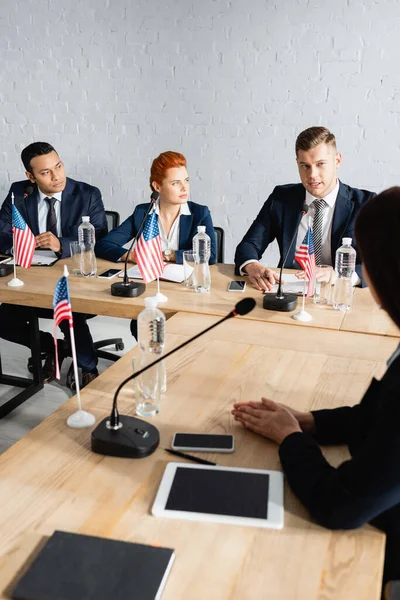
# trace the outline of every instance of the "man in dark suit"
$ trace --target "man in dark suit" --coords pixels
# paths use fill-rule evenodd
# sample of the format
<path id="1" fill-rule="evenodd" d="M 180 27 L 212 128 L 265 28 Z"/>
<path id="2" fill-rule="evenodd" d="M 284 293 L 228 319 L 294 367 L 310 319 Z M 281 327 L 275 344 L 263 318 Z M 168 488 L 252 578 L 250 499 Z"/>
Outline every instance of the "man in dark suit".
<path id="1" fill-rule="evenodd" d="M 12 211 L 11 196 L 13 192 L 16 206 L 36 237 L 36 248 L 49 249 L 62 259 L 70 256 L 70 242 L 78 239 L 78 228 L 82 220 L 82 216 L 88 216 L 96 231 L 96 238 L 102 237 L 107 231 L 107 223 L 100 191 L 93 186 L 67 178 L 65 173 L 64 166 L 55 149 L 49 143 L 38 142 L 31 144 L 22 151 L 21 158 L 26 170 L 27 180 L 13 183 L 0 211 L 0 252 L 11 253 L 13 244 L 12 237 Z M 86 385 L 98 375 L 97 360 L 85 315 L 74 313 L 74 326 L 78 365 L 82 370 L 82 386 Z M 2 304 L 0 308 L 0 337 L 16 343 L 30 347 L 29 316 L 25 307 L 16 305 Z M 55 376 L 55 366 L 54 343 L 50 333 L 40 332 L 41 349 L 47 354 L 44 369 L 45 381 L 50 382 Z M 59 325 L 68 343 L 59 342 L 59 363 L 69 352 L 69 324 L 65 320 Z M 53 318 L 53 311 L 49 309 L 36 309 L 40 318 Z"/>
<path id="2" fill-rule="evenodd" d="M 268 245 L 276 239 L 280 250 L 279 268 L 287 253 L 293 236 L 297 230 L 297 238 L 285 262 L 285 266 L 296 268 L 294 261 L 295 252 L 302 242 L 308 227 L 308 218 L 312 219 L 314 245 L 317 268 L 316 276 L 320 281 L 324 274 L 317 267 L 323 264 L 334 265 L 336 251 L 342 244 L 342 237 L 352 237 L 352 245 L 357 251 L 354 230 L 355 218 L 362 205 L 375 195 L 371 192 L 353 188 L 340 182 L 337 177 L 337 172 L 342 160 L 342 154 L 337 152 L 335 136 L 325 127 L 312 127 L 300 133 L 296 141 L 296 159 L 302 184 L 290 184 L 275 187 L 248 231 L 236 249 L 235 264 L 237 274 L 247 274 L 251 283 L 259 290 L 269 290 L 278 279 L 277 274 L 260 264 L 260 260 Z M 353 285 L 365 285 L 361 271 L 361 259 L 357 252 L 356 269 L 353 279 Z M 309 212 L 301 218 L 301 209 L 306 202 Z M 299 278 L 305 276 L 301 271 Z"/>

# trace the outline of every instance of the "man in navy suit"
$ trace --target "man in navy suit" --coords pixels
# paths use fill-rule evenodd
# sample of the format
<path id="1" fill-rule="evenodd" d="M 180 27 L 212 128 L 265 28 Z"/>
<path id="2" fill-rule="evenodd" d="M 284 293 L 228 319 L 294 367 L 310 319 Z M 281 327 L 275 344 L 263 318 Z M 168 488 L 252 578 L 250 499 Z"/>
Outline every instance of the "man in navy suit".
<path id="1" fill-rule="evenodd" d="M 340 182 L 337 177 L 337 172 L 342 160 L 342 154 L 337 152 L 335 136 L 326 127 L 312 127 L 299 134 L 296 143 L 296 160 L 302 184 L 292 184 L 277 186 L 264 204 L 257 217 L 236 249 L 235 264 L 237 274 L 247 274 L 251 283 L 260 291 L 269 290 L 278 279 L 278 275 L 259 262 L 268 245 L 276 239 L 280 250 L 280 266 L 289 249 L 292 238 L 297 230 L 297 238 L 285 262 L 287 268 L 298 268 L 294 260 L 296 250 L 302 242 L 307 230 L 309 216 L 313 222 L 313 235 L 316 261 L 317 265 L 316 276 L 319 281 L 324 276 L 318 265 L 334 265 L 336 251 L 342 244 L 342 237 L 352 237 L 352 245 L 357 251 L 354 230 L 355 219 L 359 210 L 364 203 L 373 197 L 374 193 L 353 188 Z M 365 285 L 361 271 L 361 259 L 357 252 L 356 269 L 353 279 L 353 285 Z M 301 211 L 304 204 L 308 205 L 308 213 L 301 218 Z M 304 277 L 304 273 L 300 272 L 299 277 Z"/>
<path id="2" fill-rule="evenodd" d="M 16 206 L 36 237 L 36 247 L 40 249 L 50 249 L 61 258 L 70 257 L 70 242 L 78 239 L 78 228 L 82 220 L 82 216 L 88 216 L 96 231 L 96 238 L 102 237 L 107 231 L 107 223 L 100 191 L 93 186 L 67 178 L 65 173 L 64 166 L 55 149 L 49 143 L 38 142 L 31 144 L 22 151 L 21 158 L 26 170 L 27 180 L 13 183 L 0 211 L 0 252 L 7 253 L 12 252 L 12 213 L 11 194 L 14 194 Z M 74 313 L 74 326 L 78 365 L 82 370 L 82 386 L 86 385 L 98 375 L 97 360 L 85 315 Z M 30 347 L 29 314 L 24 306 L 1 304 L 0 309 L 0 337 L 16 343 Z M 44 372 L 45 381 L 51 381 L 55 376 L 54 342 L 50 333 L 40 332 L 41 349 L 46 353 Z M 59 343 L 59 362 L 69 353 L 68 343 Z M 44 318 L 53 318 L 53 311 L 49 309 L 37 309 L 38 316 Z M 69 341 L 69 324 L 65 320 L 59 325 L 67 341 Z"/>

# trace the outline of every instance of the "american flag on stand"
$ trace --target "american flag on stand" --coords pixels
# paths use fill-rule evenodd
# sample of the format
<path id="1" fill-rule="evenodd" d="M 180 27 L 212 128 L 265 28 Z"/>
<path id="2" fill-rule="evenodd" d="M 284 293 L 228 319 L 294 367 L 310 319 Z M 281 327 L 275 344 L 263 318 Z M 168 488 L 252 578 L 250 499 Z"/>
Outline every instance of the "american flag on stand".
<path id="1" fill-rule="evenodd" d="M 32 261 L 36 245 L 36 239 L 29 227 L 14 204 L 12 206 L 12 226 L 14 238 L 14 253 L 15 263 L 24 268 L 30 268 Z"/>
<path id="2" fill-rule="evenodd" d="M 314 284 L 316 268 L 312 231 L 311 227 L 309 227 L 303 241 L 297 250 L 294 258 L 300 265 L 305 272 L 308 283 L 307 297 L 314 295 Z"/>
<path id="3" fill-rule="evenodd" d="M 53 299 L 54 323 L 54 330 L 53 334 L 55 347 L 56 376 L 58 380 L 60 377 L 58 357 L 58 350 L 56 329 L 63 320 L 68 320 L 70 328 L 71 330 L 73 327 L 73 322 L 72 311 L 69 294 L 68 281 L 67 277 L 63 275 L 58 282 L 55 289 Z"/>
<path id="4" fill-rule="evenodd" d="M 145 283 L 153 281 L 163 273 L 164 267 L 163 256 L 161 246 L 161 239 L 159 231 L 157 215 L 154 210 L 147 217 L 142 233 L 138 241 L 135 249 L 136 261 L 141 274 Z"/>

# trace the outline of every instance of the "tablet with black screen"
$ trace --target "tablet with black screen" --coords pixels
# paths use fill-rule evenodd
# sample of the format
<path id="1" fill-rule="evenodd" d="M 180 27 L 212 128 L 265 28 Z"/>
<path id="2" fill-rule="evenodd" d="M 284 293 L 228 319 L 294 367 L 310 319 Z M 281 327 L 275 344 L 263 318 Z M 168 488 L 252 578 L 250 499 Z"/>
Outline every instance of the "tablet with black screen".
<path id="1" fill-rule="evenodd" d="M 276 471 L 195 465 L 189 465 L 171 462 L 167 466 L 151 511 L 153 515 L 171 518 L 178 518 L 270 528 L 282 528 L 284 521 L 283 492 L 283 473 Z"/>

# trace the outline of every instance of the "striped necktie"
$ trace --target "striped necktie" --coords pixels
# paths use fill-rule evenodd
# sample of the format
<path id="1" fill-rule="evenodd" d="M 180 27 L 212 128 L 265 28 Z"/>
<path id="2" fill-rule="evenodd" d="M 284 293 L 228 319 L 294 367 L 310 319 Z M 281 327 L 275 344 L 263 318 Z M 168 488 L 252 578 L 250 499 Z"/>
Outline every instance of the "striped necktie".
<path id="1" fill-rule="evenodd" d="M 48 204 L 48 211 L 47 218 L 46 231 L 53 233 L 58 238 L 57 223 L 57 219 L 55 209 L 55 205 L 56 199 L 51 197 L 46 197 L 45 200 Z"/>
<path id="2" fill-rule="evenodd" d="M 313 239 L 315 256 L 316 264 L 317 266 L 322 264 L 322 239 L 323 225 L 324 211 L 327 206 L 326 200 L 322 199 L 315 199 L 312 204 L 314 208 L 314 215 L 312 231 L 313 231 Z"/>

